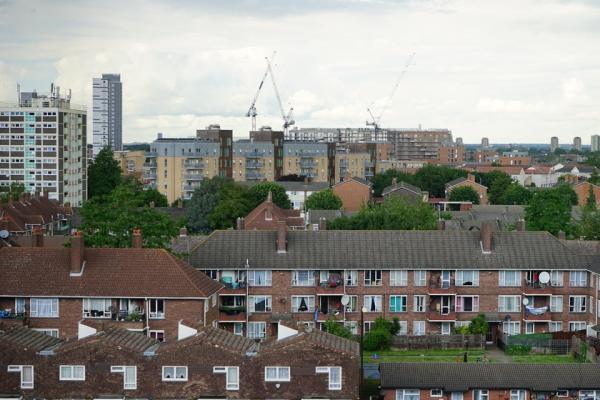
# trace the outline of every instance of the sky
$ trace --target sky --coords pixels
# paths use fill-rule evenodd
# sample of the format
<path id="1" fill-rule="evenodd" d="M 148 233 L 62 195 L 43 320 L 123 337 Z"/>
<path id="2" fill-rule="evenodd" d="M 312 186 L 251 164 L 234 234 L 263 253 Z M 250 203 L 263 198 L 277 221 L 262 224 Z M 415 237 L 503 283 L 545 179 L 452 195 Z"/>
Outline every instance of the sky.
<path id="1" fill-rule="evenodd" d="M 220 0 L 36 1 L 0 0 L 0 101 L 16 102 L 16 82 L 25 91 L 49 92 L 50 82 L 72 91 L 72 103 L 87 105 L 91 115 L 92 79 L 104 73 L 120 73 L 123 84 L 123 139 L 125 143 L 154 140 L 158 131 L 169 137 L 187 137 L 214 122 L 234 131 L 234 136 L 246 138 L 252 122 L 246 115 L 266 66 L 265 58 L 276 51 L 273 69 L 285 111 L 293 106 L 297 127 L 364 127 L 371 107 L 382 128 L 447 128 L 467 143 L 478 143 L 484 135 L 493 143 L 549 143 L 550 136 L 558 136 L 562 145 L 572 142 L 574 136 L 581 136 L 584 144 L 589 144 L 591 135 L 600 133 L 600 0 Z M 271 81 L 265 82 L 257 102 L 257 126 L 268 125 L 280 129 L 283 122 Z M 415 57 L 392 96 L 393 89 L 412 52 Z"/>

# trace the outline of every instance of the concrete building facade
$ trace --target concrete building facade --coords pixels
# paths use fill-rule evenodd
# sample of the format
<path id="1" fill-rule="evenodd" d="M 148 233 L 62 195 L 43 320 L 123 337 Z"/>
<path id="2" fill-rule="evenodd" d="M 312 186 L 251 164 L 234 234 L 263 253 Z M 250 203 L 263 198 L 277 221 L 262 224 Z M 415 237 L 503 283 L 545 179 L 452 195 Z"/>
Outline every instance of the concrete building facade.
<path id="1" fill-rule="evenodd" d="M 592 135 L 591 138 L 591 151 L 594 152 L 600 151 L 600 135 Z"/>
<path id="2" fill-rule="evenodd" d="M 559 138 L 555 136 L 553 137 L 551 137 L 550 147 L 550 151 L 553 152 L 557 149 L 559 148 Z"/>
<path id="3" fill-rule="evenodd" d="M 101 78 L 93 78 L 93 139 L 94 157 L 104 147 L 108 146 L 114 151 L 120 151 L 123 149 L 122 144 L 122 85 L 119 74 L 103 74 Z"/>

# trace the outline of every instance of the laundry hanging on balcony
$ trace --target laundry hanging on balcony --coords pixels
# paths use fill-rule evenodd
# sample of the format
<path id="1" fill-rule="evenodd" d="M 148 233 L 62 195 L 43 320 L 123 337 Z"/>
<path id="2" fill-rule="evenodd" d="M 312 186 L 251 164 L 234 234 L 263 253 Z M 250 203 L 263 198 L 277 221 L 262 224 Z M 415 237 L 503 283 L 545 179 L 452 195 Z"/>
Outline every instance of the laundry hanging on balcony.
<path id="1" fill-rule="evenodd" d="M 548 306 L 535 308 L 536 307 L 529 306 L 525 306 L 526 309 L 529 314 L 536 315 L 541 315 L 545 313 L 548 309 Z"/>

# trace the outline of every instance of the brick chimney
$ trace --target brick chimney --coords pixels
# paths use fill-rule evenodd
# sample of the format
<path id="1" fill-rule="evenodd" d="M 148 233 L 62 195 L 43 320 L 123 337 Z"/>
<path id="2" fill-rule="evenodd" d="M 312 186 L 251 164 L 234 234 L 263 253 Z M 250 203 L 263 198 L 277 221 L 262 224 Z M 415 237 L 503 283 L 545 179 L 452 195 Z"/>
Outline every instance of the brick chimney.
<path id="1" fill-rule="evenodd" d="M 32 247 L 44 247 L 44 236 L 42 230 L 38 227 L 34 227 L 32 231 L 31 243 Z"/>
<path id="2" fill-rule="evenodd" d="M 492 251 L 492 224 L 488 221 L 484 221 L 481 226 L 480 235 L 481 245 L 483 253 L 488 253 Z"/>
<path id="3" fill-rule="evenodd" d="M 187 235 L 187 228 L 185 227 L 181 227 L 180 230 L 179 236 L 182 237 L 186 237 Z"/>
<path id="4" fill-rule="evenodd" d="M 143 241 L 142 238 L 142 234 L 141 229 L 140 229 L 137 228 L 133 230 L 132 241 L 132 247 L 135 248 L 142 248 Z"/>
<path id="5" fill-rule="evenodd" d="M 287 249 L 287 226 L 285 220 L 281 220 L 277 221 L 277 252 L 280 253 L 285 253 Z"/>
<path id="6" fill-rule="evenodd" d="M 468 173 L 467 178 L 470 181 L 475 182 L 475 177 L 472 173 Z"/>
<path id="7" fill-rule="evenodd" d="M 327 230 L 327 219 L 323 217 L 322 216 L 319 220 L 319 231 L 323 231 Z"/>
<path id="8" fill-rule="evenodd" d="M 243 230 L 245 229 L 244 222 L 245 222 L 243 217 L 238 217 L 236 221 L 236 230 Z"/>
<path id="9" fill-rule="evenodd" d="M 516 223 L 516 230 L 519 231 L 525 231 L 525 220 L 519 219 Z"/>
<path id="10" fill-rule="evenodd" d="M 438 219 L 437 222 L 437 230 L 445 230 L 446 226 L 445 220 L 443 219 Z"/>
<path id="11" fill-rule="evenodd" d="M 394 189 L 397 188 L 397 177 L 393 177 L 392 180 L 392 186 Z"/>
<path id="12" fill-rule="evenodd" d="M 71 238 L 70 259 L 70 276 L 79 276 L 83 273 L 84 257 L 84 252 L 85 250 L 83 233 L 80 231 L 75 231 Z"/>
<path id="13" fill-rule="evenodd" d="M 566 233 L 564 231 L 560 230 L 558 233 L 558 238 L 561 240 L 566 240 Z"/>
<path id="14" fill-rule="evenodd" d="M 151 208 L 155 208 L 155 203 L 156 202 L 152 201 L 149 203 L 149 207 Z"/>

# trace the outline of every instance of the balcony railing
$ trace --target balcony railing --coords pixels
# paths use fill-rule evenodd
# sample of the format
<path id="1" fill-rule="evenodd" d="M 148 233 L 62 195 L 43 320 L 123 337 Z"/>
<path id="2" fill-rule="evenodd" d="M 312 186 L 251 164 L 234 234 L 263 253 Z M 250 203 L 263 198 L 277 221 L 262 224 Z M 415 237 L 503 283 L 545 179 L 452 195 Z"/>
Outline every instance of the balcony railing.
<path id="1" fill-rule="evenodd" d="M 259 169 L 263 167 L 264 167 L 264 163 L 260 162 L 247 162 L 244 166 L 248 169 Z"/>
<path id="2" fill-rule="evenodd" d="M 204 163 L 202 162 L 197 161 L 193 160 L 185 160 L 184 163 L 184 167 L 188 169 L 203 169 L 204 167 Z"/>
<path id="3" fill-rule="evenodd" d="M 246 180 L 259 180 L 264 178 L 264 175 L 260 173 L 256 172 L 246 172 Z"/>
<path id="4" fill-rule="evenodd" d="M 144 172 L 143 177 L 143 179 L 154 180 L 158 179 L 157 178 L 157 173 L 155 172 Z"/>
<path id="5" fill-rule="evenodd" d="M 260 152 L 247 152 L 242 154 L 247 158 L 261 158 L 266 156 L 266 152 L 262 151 Z"/>
<path id="6" fill-rule="evenodd" d="M 204 178 L 202 174 L 184 174 L 184 180 L 193 181 L 202 181 Z"/>
<path id="7" fill-rule="evenodd" d="M 184 191 L 191 192 L 195 191 L 196 189 L 200 187 L 200 185 L 184 185 L 183 188 Z"/>
<path id="8" fill-rule="evenodd" d="M 219 280 L 222 285 L 229 289 L 236 289 L 245 288 L 246 286 L 246 282 L 245 280 L 233 281 L 226 279 L 221 279 Z"/>

